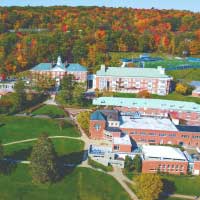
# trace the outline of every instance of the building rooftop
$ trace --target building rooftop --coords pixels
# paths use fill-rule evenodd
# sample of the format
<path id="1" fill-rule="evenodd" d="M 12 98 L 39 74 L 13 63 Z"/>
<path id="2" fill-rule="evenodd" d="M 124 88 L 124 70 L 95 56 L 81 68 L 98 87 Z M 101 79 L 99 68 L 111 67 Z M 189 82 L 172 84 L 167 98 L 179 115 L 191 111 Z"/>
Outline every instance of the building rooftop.
<path id="1" fill-rule="evenodd" d="M 193 81 L 189 84 L 192 86 L 197 88 L 200 87 L 200 81 Z"/>
<path id="2" fill-rule="evenodd" d="M 187 160 L 184 154 L 180 149 L 168 146 L 164 146 L 144 145 L 142 147 L 142 151 L 144 155 L 144 159 L 147 160 L 170 160 L 183 161 L 187 161 Z"/>
<path id="3" fill-rule="evenodd" d="M 155 130 L 172 131 L 178 131 L 176 127 L 171 121 L 170 119 L 166 118 L 162 118 L 148 117 L 144 117 L 132 119 L 130 116 L 122 116 L 121 119 L 121 123 L 120 128 L 134 129 L 138 129 Z"/>
<path id="4" fill-rule="evenodd" d="M 86 67 L 83 66 L 77 63 L 67 63 L 69 64 L 62 63 L 61 57 L 58 57 L 57 63 L 56 64 L 50 63 L 41 63 L 32 68 L 31 71 L 58 71 L 75 72 L 80 72 L 84 71 L 85 72 L 87 71 Z"/>
<path id="5" fill-rule="evenodd" d="M 124 77 L 138 77 L 155 78 L 170 78 L 169 76 L 164 73 L 161 73 L 161 70 L 154 68 L 137 68 L 119 67 L 113 67 L 103 68 L 103 67 L 95 73 L 97 74 L 95 75 L 100 76 L 107 76 Z"/>
<path id="6" fill-rule="evenodd" d="M 100 97 L 93 100 L 93 105 L 112 106 L 116 106 L 132 108 L 132 107 L 141 108 L 149 108 L 165 110 L 172 110 L 183 111 L 196 112 L 200 112 L 200 105 L 196 103 L 192 102 L 180 101 L 169 100 L 155 99 L 151 99 L 135 98 L 131 98 L 111 97 Z"/>
<path id="7" fill-rule="evenodd" d="M 105 121 L 105 118 L 102 113 L 98 110 L 94 112 L 93 112 L 90 117 L 90 120 L 101 120 Z"/>
<path id="8" fill-rule="evenodd" d="M 200 126 L 188 126 L 178 125 L 176 126 L 179 131 L 186 132 L 191 132 L 200 133 Z"/>
<path id="9" fill-rule="evenodd" d="M 119 112 L 116 110 L 100 110 L 102 114 L 103 112 L 104 116 L 106 116 L 107 121 L 119 121 Z"/>
<path id="10" fill-rule="evenodd" d="M 197 88 L 191 92 L 195 93 L 200 93 L 200 87 Z"/>
<path id="11" fill-rule="evenodd" d="M 126 145 L 131 145 L 131 141 L 129 136 L 127 135 L 122 136 L 124 137 L 113 137 L 113 144 L 116 145 L 121 145 L 119 144 Z"/>

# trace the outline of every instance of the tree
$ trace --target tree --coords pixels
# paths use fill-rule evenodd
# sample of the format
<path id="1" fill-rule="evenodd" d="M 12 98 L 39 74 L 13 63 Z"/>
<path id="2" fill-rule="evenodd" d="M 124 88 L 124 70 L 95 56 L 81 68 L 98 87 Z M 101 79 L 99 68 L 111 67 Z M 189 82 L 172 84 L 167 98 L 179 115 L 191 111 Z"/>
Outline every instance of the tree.
<path id="1" fill-rule="evenodd" d="M 133 159 L 131 157 L 127 156 L 125 158 L 125 166 L 124 166 L 127 171 L 133 171 L 134 167 Z"/>
<path id="2" fill-rule="evenodd" d="M 185 95 L 191 94 L 193 89 L 195 88 L 191 86 L 186 83 L 177 83 L 176 86 L 175 91 L 180 94 Z"/>
<path id="3" fill-rule="evenodd" d="M 138 197 L 143 200 L 154 200 L 158 198 L 160 193 L 162 192 L 163 188 L 163 183 L 159 175 L 157 174 L 142 174 L 135 179 L 136 185 L 136 192 Z"/>
<path id="4" fill-rule="evenodd" d="M 69 75 L 64 77 L 61 81 L 61 85 L 60 98 L 65 102 L 69 104 L 71 104 L 73 100 L 73 93 L 75 85 L 74 78 L 74 76 L 70 74 Z"/>
<path id="5" fill-rule="evenodd" d="M 80 105 L 83 105 L 84 103 L 84 93 L 86 89 L 85 83 L 76 83 L 74 87 L 73 96 L 74 102 Z"/>
<path id="6" fill-rule="evenodd" d="M 15 83 L 14 88 L 15 92 L 14 95 L 15 97 L 17 110 L 20 110 L 24 108 L 26 99 L 25 86 L 24 81 L 20 80 L 19 80 Z"/>
<path id="7" fill-rule="evenodd" d="M 141 90 L 143 91 L 138 92 L 137 97 L 140 98 L 150 98 L 151 97 L 150 93 L 146 90 Z"/>
<path id="8" fill-rule="evenodd" d="M 82 58 L 85 58 L 87 56 L 88 50 L 86 46 L 86 43 L 84 41 L 80 40 L 76 40 L 73 47 L 72 52 L 74 59 L 75 62 L 80 62 Z"/>
<path id="9" fill-rule="evenodd" d="M 136 155 L 133 160 L 134 171 L 139 172 L 137 173 L 141 172 L 142 166 L 142 161 L 140 156 L 138 155 Z"/>
<path id="10" fill-rule="evenodd" d="M 36 183 L 41 183 L 52 182 L 56 181 L 59 177 L 57 161 L 57 155 L 55 151 L 54 147 L 51 141 L 48 137 L 48 135 L 44 133 L 39 137 L 37 141 L 34 145 L 32 151 L 30 160 L 31 164 L 30 165 L 33 181 Z"/>
<path id="11" fill-rule="evenodd" d="M 87 111 L 83 112 L 80 112 L 77 116 L 77 120 L 82 129 L 88 134 L 89 134 L 89 128 L 90 116 L 91 112 Z"/>

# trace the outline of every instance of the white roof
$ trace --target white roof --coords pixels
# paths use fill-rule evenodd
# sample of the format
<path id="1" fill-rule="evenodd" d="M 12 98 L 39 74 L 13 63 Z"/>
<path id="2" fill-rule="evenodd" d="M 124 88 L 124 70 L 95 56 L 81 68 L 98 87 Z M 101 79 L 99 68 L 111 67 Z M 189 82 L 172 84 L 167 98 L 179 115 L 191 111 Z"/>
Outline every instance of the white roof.
<path id="1" fill-rule="evenodd" d="M 142 146 L 142 150 L 144 154 L 144 159 L 147 160 L 151 159 L 154 160 L 181 160 L 185 161 L 187 160 L 184 154 L 180 149 L 168 146 L 164 146 L 144 145 Z"/>
<path id="2" fill-rule="evenodd" d="M 198 93 L 200 93 L 200 87 L 198 87 L 194 90 L 193 91 L 193 92 Z"/>
<path id="3" fill-rule="evenodd" d="M 176 127 L 170 119 L 166 118 L 162 118 L 148 117 L 144 117 L 133 119 L 130 118 L 130 116 L 122 116 L 121 119 L 121 123 L 120 128 L 125 128 L 140 129 L 157 130 L 174 131 L 178 131 Z"/>
<path id="4" fill-rule="evenodd" d="M 130 137 L 127 135 L 126 135 L 122 137 L 114 137 L 113 140 L 113 144 L 118 144 L 116 145 L 122 144 L 127 145 L 131 145 Z"/>

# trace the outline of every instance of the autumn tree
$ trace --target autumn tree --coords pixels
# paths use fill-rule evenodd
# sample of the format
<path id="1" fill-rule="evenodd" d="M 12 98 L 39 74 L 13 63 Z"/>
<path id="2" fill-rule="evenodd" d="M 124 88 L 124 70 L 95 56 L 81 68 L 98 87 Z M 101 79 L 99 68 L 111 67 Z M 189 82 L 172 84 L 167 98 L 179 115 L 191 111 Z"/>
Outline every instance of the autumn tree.
<path id="1" fill-rule="evenodd" d="M 147 90 L 143 90 L 139 92 L 138 91 L 137 97 L 140 98 L 150 98 L 151 96 L 151 95 Z"/>
<path id="2" fill-rule="evenodd" d="M 142 200 L 153 200 L 158 199 L 159 196 L 163 189 L 163 183 L 160 176 L 157 174 L 141 174 L 135 179 L 136 185 L 136 193 L 138 197 Z"/>
<path id="3" fill-rule="evenodd" d="M 58 168 L 57 161 L 57 155 L 54 148 L 53 144 L 50 139 L 49 139 L 47 134 L 44 133 L 39 137 L 37 141 L 34 145 L 32 151 L 30 159 L 30 167 L 33 180 L 33 182 L 38 183 L 54 182 L 55 181 L 59 178 Z"/>
<path id="4" fill-rule="evenodd" d="M 87 111 L 83 112 L 80 112 L 77 116 L 77 120 L 82 129 L 88 134 L 89 134 L 89 128 L 90 116 L 91 112 Z"/>

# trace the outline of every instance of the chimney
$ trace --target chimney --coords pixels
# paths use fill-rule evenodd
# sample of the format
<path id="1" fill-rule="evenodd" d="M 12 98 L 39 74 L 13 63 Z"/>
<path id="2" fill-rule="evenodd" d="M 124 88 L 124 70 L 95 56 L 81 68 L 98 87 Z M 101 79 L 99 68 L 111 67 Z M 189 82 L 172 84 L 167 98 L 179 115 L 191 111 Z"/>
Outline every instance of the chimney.
<path id="1" fill-rule="evenodd" d="M 161 74 L 165 74 L 165 68 L 162 68 L 162 66 L 158 66 L 157 69 L 160 73 Z"/>
<path id="2" fill-rule="evenodd" d="M 57 60 L 57 65 L 60 66 L 62 65 L 62 61 L 60 55 Z"/>
<path id="3" fill-rule="evenodd" d="M 105 64 L 102 64 L 101 66 L 101 70 L 105 72 L 106 71 L 106 67 Z"/>

